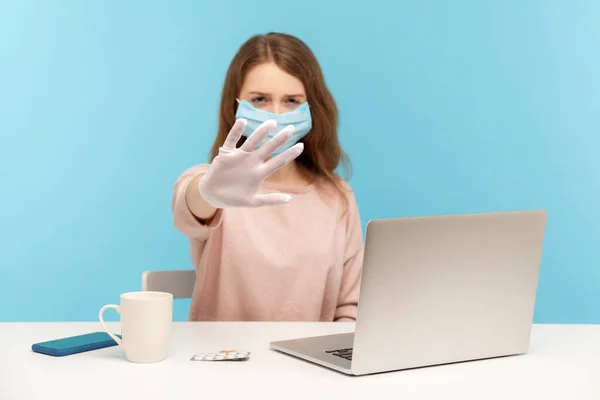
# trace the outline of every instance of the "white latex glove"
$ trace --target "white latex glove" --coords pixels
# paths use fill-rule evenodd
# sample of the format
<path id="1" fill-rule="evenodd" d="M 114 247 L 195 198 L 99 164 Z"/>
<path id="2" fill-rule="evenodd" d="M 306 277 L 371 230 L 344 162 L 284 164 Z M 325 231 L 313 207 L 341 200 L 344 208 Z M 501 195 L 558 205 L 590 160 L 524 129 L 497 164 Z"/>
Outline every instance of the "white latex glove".
<path id="1" fill-rule="evenodd" d="M 198 190 L 205 202 L 214 208 L 237 207 L 256 207 L 285 204 L 291 200 L 291 195 L 279 193 L 260 194 L 259 189 L 261 184 L 269 176 L 299 156 L 303 150 L 303 144 L 299 143 L 280 154 L 268 160 L 266 159 L 292 135 L 294 129 L 291 125 L 283 129 L 274 137 L 258 149 L 257 146 L 269 132 L 277 126 L 276 122 L 272 120 L 267 121 L 260 125 L 246 140 L 240 148 L 235 148 L 246 126 L 246 119 L 239 119 L 234 124 L 218 154 L 211 164 L 207 172 L 199 181 Z"/>

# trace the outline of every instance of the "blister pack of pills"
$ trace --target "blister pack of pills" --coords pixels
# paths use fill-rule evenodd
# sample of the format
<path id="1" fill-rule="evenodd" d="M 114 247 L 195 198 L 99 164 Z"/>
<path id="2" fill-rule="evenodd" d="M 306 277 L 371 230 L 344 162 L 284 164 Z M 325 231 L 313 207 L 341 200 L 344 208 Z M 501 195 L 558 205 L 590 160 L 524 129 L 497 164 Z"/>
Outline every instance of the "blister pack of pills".
<path id="1" fill-rule="evenodd" d="M 239 352 L 235 350 L 223 350 L 217 353 L 199 353 L 194 355 L 190 360 L 193 361 L 244 361 L 248 360 L 250 356 L 250 352 Z"/>

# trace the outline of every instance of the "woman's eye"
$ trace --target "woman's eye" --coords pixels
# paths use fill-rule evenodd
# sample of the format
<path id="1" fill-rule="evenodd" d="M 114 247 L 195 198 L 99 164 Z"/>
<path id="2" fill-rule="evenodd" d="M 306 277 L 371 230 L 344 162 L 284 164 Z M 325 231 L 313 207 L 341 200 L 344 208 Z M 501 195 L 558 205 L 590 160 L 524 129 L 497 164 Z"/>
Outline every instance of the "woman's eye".
<path id="1" fill-rule="evenodd" d="M 262 96 L 258 96 L 260 97 L 256 97 L 252 99 L 252 102 L 257 103 L 264 101 L 264 97 Z"/>
<path id="2" fill-rule="evenodd" d="M 291 99 L 288 99 L 288 101 L 294 104 L 296 104 L 299 102 L 295 99 L 293 98 L 289 98 Z"/>

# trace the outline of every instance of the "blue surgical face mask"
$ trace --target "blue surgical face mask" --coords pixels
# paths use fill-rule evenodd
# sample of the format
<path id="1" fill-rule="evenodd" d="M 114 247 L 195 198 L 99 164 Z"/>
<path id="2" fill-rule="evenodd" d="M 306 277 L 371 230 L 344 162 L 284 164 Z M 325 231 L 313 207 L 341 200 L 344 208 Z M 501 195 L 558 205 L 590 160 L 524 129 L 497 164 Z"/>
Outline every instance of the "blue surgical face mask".
<path id="1" fill-rule="evenodd" d="M 276 135 L 288 125 L 294 125 L 294 132 L 290 138 L 272 154 L 277 155 L 290 148 L 297 143 L 308 134 L 312 127 L 311 113 L 307 102 L 302 104 L 292 111 L 280 114 L 271 113 L 257 108 L 245 100 L 239 101 L 239 105 L 236 114 L 236 119 L 244 118 L 248 121 L 243 134 L 247 138 L 264 122 L 271 119 L 277 121 L 277 127 L 272 130 L 258 145 L 261 146 Z"/>

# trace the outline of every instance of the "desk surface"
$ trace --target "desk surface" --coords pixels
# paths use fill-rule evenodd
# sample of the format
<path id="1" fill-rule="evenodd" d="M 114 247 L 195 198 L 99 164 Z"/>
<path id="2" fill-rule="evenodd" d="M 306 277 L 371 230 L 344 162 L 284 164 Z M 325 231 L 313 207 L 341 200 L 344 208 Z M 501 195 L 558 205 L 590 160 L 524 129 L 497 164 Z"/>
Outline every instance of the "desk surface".
<path id="1" fill-rule="evenodd" d="M 220 393 L 215 399 L 241 398 L 245 395 L 264 398 L 309 399 L 315 398 L 348 399 L 386 398 L 401 399 L 486 399 L 600 399 L 600 325 L 534 325 L 530 350 L 527 355 L 386 373 L 359 377 L 351 377 L 269 350 L 269 341 L 315 335 L 353 331 L 352 323 L 174 323 L 168 360 L 155 364 L 133 364 L 125 361 L 122 349 L 118 346 L 61 358 L 55 358 L 31 352 L 31 343 L 102 330 L 100 323 L 0 323 L 0 398 L 4 400 L 39 399 L 140 399 L 203 400 Z M 198 352 L 219 350 L 224 348 L 252 351 L 251 360 L 241 363 L 191 362 L 189 357 Z M 118 323 L 110 323 L 111 328 L 118 332 Z"/>

